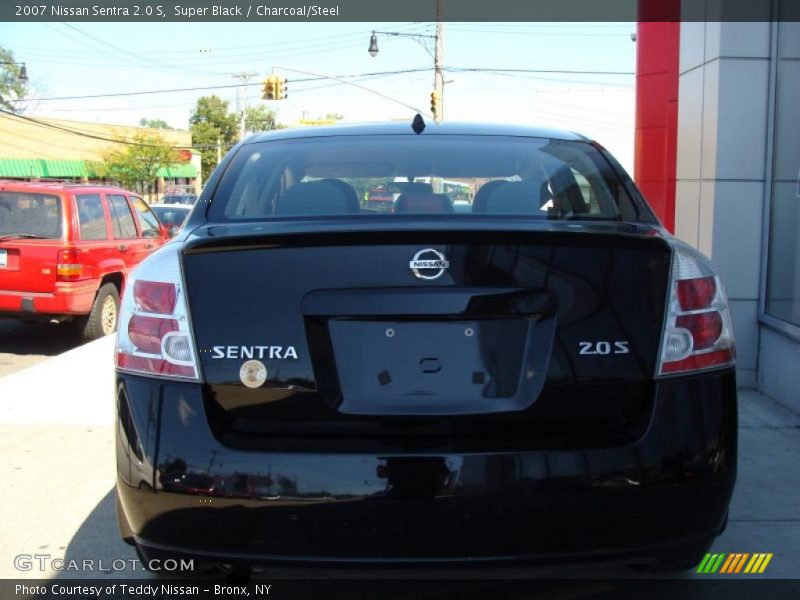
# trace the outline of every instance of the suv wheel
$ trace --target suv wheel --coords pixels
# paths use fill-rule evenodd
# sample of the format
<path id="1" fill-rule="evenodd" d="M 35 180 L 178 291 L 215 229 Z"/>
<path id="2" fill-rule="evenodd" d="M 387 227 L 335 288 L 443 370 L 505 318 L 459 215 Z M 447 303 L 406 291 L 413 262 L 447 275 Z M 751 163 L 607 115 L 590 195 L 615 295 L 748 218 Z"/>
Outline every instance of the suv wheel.
<path id="1" fill-rule="evenodd" d="M 119 305 L 119 294 L 115 285 L 110 283 L 106 283 L 100 287 L 94 301 L 91 311 L 88 316 L 78 320 L 82 341 L 91 341 L 112 333 L 116 330 Z"/>

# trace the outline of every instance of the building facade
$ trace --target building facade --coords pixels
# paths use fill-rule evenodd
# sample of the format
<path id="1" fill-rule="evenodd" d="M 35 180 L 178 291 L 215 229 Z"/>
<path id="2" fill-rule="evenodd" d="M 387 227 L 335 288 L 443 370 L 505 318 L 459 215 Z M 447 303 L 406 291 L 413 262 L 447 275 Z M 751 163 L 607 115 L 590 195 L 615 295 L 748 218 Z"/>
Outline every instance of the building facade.
<path id="1" fill-rule="evenodd" d="M 764 392 L 800 408 L 800 234 L 800 115 L 796 109 L 800 95 L 800 23 L 780 22 L 781 8 L 794 0 L 777 0 L 772 7 L 772 22 L 641 22 L 637 29 L 637 106 L 635 178 L 669 230 L 713 259 L 725 276 L 736 338 L 739 385 L 756 386 Z"/>
<path id="2" fill-rule="evenodd" d="M 174 147 L 183 149 L 180 163 L 159 169 L 156 191 L 156 197 L 175 187 L 190 187 L 199 192 L 201 180 L 201 168 L 200 153 L 191 150 L 191 132 L 179 130 L 166 130 L 40 118 L 0 114 L 0 178 L 11 179 L 64 179 L 79 182 L 108 182 L 103 178 L 101 165 L 107 152 L 125 148 L 126 144 L 117 143 L 113 140 L 132 140 L 137 134 L 158 135 Z"/>

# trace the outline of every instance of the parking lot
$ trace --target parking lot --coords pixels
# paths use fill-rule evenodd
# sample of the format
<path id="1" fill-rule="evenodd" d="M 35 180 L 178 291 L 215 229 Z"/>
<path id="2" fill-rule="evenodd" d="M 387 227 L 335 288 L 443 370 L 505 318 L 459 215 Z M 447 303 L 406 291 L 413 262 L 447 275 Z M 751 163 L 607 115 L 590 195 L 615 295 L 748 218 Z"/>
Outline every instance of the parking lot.
<path id="1" fill-rule="evenodd" d="M 46 326 L 25 326 L 2 322 L 0 396 L 0 476 L 6 485 L 3 507 L 3 534 L 0 538 L 0 578 L 81 577 L 149 577 L 132 566 L 135 552 L 118 539 L 114 512 L 113 377 L 112 354 L 113 336 L 78 347 L 65 329 Z M 762 578 L 791 578 L 797 576 L 797 557 L 800 553 L 800 498 L 797 493 L 800 476 L 800 417 L 780 403 L 752 390 L 740 391 L 740 444 L 739 475 L 727 531 L 715 542 L 714 552 L 735 553 L 774 552 L 774 556 Z M 126 560 L 131 566 L 121 570 L 92 573 L 32 569 L 20 572 L 15 564 L 16 556 L 36 554 L 71 560 Z M 559 575 L 629 576 L 628 570 L 584 569 L 562 571 Z M 686 573 L 683 577 L 711 577 Z"/>

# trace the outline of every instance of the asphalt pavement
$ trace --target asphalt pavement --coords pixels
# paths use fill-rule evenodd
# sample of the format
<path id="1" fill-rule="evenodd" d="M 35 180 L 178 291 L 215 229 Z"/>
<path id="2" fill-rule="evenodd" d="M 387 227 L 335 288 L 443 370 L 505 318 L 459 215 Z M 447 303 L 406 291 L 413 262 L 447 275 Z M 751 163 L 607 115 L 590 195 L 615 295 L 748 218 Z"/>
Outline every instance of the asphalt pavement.
<path id="1" fill-rule="evenodd" d="M 55 356 L 80 345 L 80 339 L 76 329 L 69 323 L 57 325 L 44 322 L 34 323 L 26 323 L 19 320 L 6 317 L 0 317 L 0 377 L 33 365 L 50 357 Z"/>
<path id="2" fill-rule="evenodd" d="M 5 483 L 0 541 L 0 578 L 85 577 L 92 575 L 107 577 L 148 577 L 133 567 L 100 573 L 54 571 L 51 567 L 21 571 L 15 565 L 15 556 L 45 554 L 53 558 L 133 561 L 134 550 L 119 540 L 115 521 L 113 488 L 115 479 L 113 432 L 113 336 L 69 350 L 0 379 L 0 480 Z M 774 556 L 762 578 L 800 578 L 800 494 L 800 416 L 782 404 L 753 390 L 740 390 L 740 446 L 739 475 L 726 532 L 714 543 L 713 552 L 738 553 L 771 552 Z M 630 576 L 627 571 L 581 569 L 580 573 L 605 577 Z M 688 572 L 679 577 L 709 577 Z"/>

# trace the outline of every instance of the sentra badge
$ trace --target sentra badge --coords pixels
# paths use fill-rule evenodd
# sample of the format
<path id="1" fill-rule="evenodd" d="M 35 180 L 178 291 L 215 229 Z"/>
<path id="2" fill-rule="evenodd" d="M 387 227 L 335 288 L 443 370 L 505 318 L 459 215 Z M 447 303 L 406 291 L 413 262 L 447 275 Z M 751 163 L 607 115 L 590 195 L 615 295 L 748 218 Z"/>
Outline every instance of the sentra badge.
<path id="1" fill-rule="evenodd" d="M 298 355 L 294 346 L 278 346 L 257 345 L 253 346 L 212 346 L 212 359 L 258 359 L 281 360 L 289 359 L 294 360 L 298 360 Z"/>
<path id="2" fill-rule="evenodd" d="M 416 253 L 410 262 L 409 266 L 412 272 L 417 278 L 427 280 L 434 280 L 440 278 L 449 267 L 449 262 L 443 253 L 433 248 L 427 248 Z"/>

